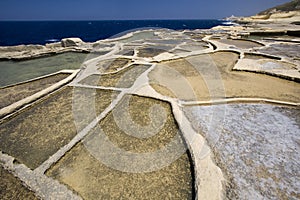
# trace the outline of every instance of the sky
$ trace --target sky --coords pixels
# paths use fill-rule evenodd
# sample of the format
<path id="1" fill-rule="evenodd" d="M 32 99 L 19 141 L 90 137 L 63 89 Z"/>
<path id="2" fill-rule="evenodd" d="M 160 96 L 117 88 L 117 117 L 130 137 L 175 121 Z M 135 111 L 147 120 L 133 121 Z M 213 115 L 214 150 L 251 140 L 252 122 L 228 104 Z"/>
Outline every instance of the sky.
<path id="1" fill-rule="evenodd" d="M 250 16 L 268 8 L 288 2 L 290 0 L 0 0 L 0 20 L 93 20 L 140 19 L 219 19 L 233 15 L 238 16 Z"/>

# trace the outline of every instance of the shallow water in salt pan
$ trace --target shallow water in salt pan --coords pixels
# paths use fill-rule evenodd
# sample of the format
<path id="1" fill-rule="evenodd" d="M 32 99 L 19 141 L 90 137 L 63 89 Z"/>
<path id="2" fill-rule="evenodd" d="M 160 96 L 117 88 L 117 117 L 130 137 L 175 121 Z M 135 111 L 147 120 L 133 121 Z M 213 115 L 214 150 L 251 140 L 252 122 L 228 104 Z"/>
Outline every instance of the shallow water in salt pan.
<path id="1" fill-rule="evenodd" d="M 0 87 L 13 84 L 35 78 L 41 76 L 56 72 L 65 69 L 79 69 L 81 65 L 87 57 L 87 53 L 73 53 L 65 53 L 53 56 L 34 59 L 27 60 L 23 61 L 0 61 Z"/>

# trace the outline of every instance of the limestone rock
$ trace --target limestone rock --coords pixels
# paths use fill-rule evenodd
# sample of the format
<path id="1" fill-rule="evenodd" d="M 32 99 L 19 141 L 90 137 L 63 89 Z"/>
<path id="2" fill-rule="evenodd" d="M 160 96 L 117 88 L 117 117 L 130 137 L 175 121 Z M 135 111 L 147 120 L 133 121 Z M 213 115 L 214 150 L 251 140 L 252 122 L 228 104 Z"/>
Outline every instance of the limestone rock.
<path id="1" fill-rule="evenodd" d="M 61 42 L 58 42 L 54 43 L 49 43 L 45 44 L 46 48 L 58 48 L 62 47 L 62 43 Z"/>
<path id="2" fill-rule="evenodd" d="M 84 42 L 79 38 L 66 38 L 61 40 L 62 47 L 73 47 L 80 46 L 78 45 Z"/>
<path id="3" fill-rule="evenodd" d="M 44 50 L 45 48 L 45 46 L 39 45 L 19 45 L 15 46 L 6 46 L 0 47 L 0 51 L 1 53 L 14 52 L 18 52 L 33 51 L 38 50 L 36 51 Z"/>

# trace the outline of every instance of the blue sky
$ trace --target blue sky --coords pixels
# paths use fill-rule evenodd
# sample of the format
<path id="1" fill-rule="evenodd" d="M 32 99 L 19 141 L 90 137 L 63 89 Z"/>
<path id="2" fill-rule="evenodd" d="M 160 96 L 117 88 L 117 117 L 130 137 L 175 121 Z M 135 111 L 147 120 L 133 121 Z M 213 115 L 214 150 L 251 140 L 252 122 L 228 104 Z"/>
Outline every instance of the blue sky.
<path id="1" fill-rule="evenodd" d="M 287 0 L 0 0 L 0 20 L 97 20 L 120 19 L 217 19 L 232 15 L 241 16 L 246 16 L 253 15 L 263 10 L 289 1 Z"/>

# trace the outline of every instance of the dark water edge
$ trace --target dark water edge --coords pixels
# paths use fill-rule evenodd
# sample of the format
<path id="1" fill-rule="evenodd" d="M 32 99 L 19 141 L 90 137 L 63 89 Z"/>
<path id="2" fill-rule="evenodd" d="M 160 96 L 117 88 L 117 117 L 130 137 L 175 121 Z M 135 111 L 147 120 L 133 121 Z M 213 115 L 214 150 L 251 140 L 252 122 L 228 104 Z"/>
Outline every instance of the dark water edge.
<path id="1" fill-rule="evenodd" d="M 78 37 L 87 42 L 91 42 L 112 37 L 125 31 L 140 28 L 166 28 L 175 30 L 190 29 L 208 29 L 220 25 L 226 25 L 226 21 L 218 20 L 108 20 L 104 21 L 0 21 L 0 46 L 8 46 L 24 44 L 39 44 L 43 45 L 47 43 L 56 42 L 60 41 L 63 38 L 74 37 Z"/>

